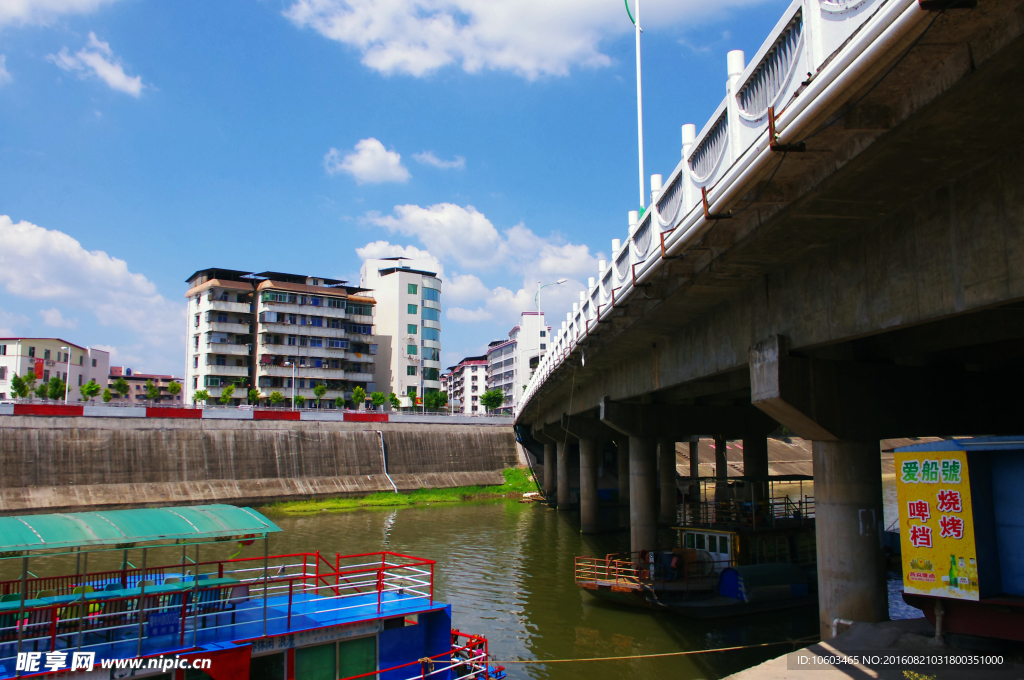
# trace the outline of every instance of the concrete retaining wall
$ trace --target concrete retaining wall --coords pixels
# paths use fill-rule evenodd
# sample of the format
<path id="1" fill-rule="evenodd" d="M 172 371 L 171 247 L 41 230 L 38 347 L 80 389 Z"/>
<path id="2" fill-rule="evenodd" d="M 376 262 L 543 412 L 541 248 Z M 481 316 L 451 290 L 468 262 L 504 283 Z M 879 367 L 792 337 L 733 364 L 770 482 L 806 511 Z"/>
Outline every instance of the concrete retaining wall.
<path id="1" fill-rule="evenodd" d="M 209 502 L 256 502 L 370 493 L 392 489 L 384 474 L 378 431 L 382 433 L 388 458 L 388 470 L 399 489 L 438 488 L 475 484 L 501 484 L 501 470 L 518 463 L 512 427 L 458 425 L 296 421 L 225 421 L 217 419 L 103 419 L 80 417 L 9 416 L 0 419 L 0 512 L 50 511 L 80 507 Z"/>

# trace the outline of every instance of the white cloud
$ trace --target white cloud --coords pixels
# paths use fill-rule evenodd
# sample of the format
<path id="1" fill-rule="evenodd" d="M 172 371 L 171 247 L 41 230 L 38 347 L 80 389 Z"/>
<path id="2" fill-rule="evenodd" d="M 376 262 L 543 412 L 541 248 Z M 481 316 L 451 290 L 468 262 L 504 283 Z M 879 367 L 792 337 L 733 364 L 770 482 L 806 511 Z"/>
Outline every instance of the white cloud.
<path id="1" fill-rule="evenodd" d="M 0 337 L 17 337 L 18 333 L 14 330 L 16 327 L 29 325 L 30 321 L 25 315 L 10 313 L 0 308 Z"/>
<path id="2" fill-rule="evenodd" d="M 331 175 L 342 172 L 352 175 L 358 184 L 394 182 L 406 182 L 411 176 L 409 172 L 402 164 L 400 154 L 392 150 L 388 151 L 378 139 L 370 137 L 359 141 L 352 152 L 344 152 L 332 147 L 324 157 L 325 170 Z"/>
<path id="3" fill-rule="evenodd" d="M 296 27 L 312 29 L 327 38 L 360 51 L 364 65 L 386 74 L 398 73 L 422 76 L 454 64 L 471 73 L 483 70 L 509 71 L 531 79 L 546 75 L 564 76 L 574 67 L 598 68 L 611 65 L 611 58 L 601 51 L 601 43 L 634 30 L 621 4 L 588 0 L 558 0 L 554 2 L 519 0 L 295 0 L 283 13 Z M 643 24 L 648 28 L 693 23 L 733 7 L 756 4 L 764 0 L 644 0 Z"/>
<path id="4" fill-rule="evenodd" d="M 0 215 L 0 275 L 0 286 L 10 295 L 33 300 L 51 300 L 67 307 L 92 313 L 98 325 L 111 329 L 110 334 L 124 340 L 124 344 L 135 342 L 149 370 L 178 369 L 183 355 L 185 308 L 183 304 L 169 301 L 157 292 L 156 285 L 141 274 L 129 271 L 127 263 L 102 251 L 86 251 L 75 238 L 56 230 L 49 230 L 25 221 L 14 223 L 9 216 Z"/>
<path id="5" fill-rule="evenodd" d="M 62 47 L 59 53 L 47 55 L 47 59 L 63 70 L 70 72 L 77 72 L 82 78 L 92 75 L 102 80 L 111 88 L 138 98 L 144 86 L 140 76 L 127 76 L 119 58 L 114 56 L 109 44 L 98 39 L 94 32 L 90 32 L 86 47 L 71 55 L 66 47 Z"/>
<path id="6" fill-rule="evenodd" d="M 48 24 L 61 15 L 72 13 L 89 13 L 104 5 L 111 4 L 116 0 L 0 0 L 0 26 L 7 24 L 18 24 L 22 25 L 35 24 Z"/>
<path id="7" fill-rule="evenodd" d="M 79 324 L 77 319 L 65 319 L 59 309 L 55 308 L 45 310 L 40 310 L 39 313 L 43 320 L 44 325 L 54 328 L 63 329 L 77 329 Z"/>
<path id="8" fill-rule="evenodd" d="M 3 86 L 9 83 L 13 80 L 12 76 L 6 68 L 6 55 L 0 54 L 0 86 Z"/>
<path id="9" fill-rule="evenodd" d="M 425 151 L 425 152 L 414 154 L 413 158 L 421 164 L 428 165 L 442 169 L 463 169 L 465 166 L 465 158 L 462 156 L 456 156 L 452 161 L 447 161 L 439 158 L 431 151 Z"/>
<path id="10" fill-rule="evenodd" d="M 483 308 L 479 308 L 472 310 L 456 307 L 452 307 L 447 310 L 446 317 L 453 321 L 460 322 L 474 322 L 487 321 L 495 318 L 493 313 Z"/>

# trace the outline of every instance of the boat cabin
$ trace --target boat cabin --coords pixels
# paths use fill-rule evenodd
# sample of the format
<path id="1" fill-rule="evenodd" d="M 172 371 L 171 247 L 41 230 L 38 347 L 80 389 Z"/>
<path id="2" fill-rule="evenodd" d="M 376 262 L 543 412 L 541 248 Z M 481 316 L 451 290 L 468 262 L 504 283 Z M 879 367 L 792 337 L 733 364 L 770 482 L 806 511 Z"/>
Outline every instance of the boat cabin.
<path id="1" fill-rule="evenodd" d="M 451 629 L 451 606 L 434 599 L 435 561 L 389 552 L 348 555 L 308 552 L 272 554 L 268 543 L 281 528 L 253 509 L 222 505 L 0 517 L 0 679 L 60 674 L 65 678 L 148 677 L 157 680 L 334 680 L 357 677 L 401 680 L 429 676 L 446 679 L 503 677 L 503 669 L 487 666 L 487 640 Z"/>

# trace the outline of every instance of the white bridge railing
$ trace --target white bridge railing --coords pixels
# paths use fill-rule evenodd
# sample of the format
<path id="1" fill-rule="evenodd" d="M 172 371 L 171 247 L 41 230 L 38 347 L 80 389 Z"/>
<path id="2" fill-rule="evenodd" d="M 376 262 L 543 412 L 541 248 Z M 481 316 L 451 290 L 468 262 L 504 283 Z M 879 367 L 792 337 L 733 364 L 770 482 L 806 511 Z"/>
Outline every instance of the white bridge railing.
<path id="1" fill-rule="evenodd" d="M 932 14 L 919 6 L 919 0 L 794 0 L 748 65 L 742 51 L 729 52 L 726 96 L 697 135 L 695 125 L 682 125 L 682 159 L 663 185 L 661 175 L 651 175 L 651 205 L 639 219 L 636 211 L 629 213 L 629 231 L 625 244 L 614 238 L 610 263 L 601 260 L 597 278 L 592 277 L 562 324 L 519 401 L 517 416 L 547 380 L 597 326 L 634 295 L 668 259 L 677 259 L 698 245 L 713 223 L 734 207 L 759 179 L 782 159 L 780 151 L 814 133 L 821 117 L 846 101 L 855 82 L 904 37 L 919 30 L 919 25 Z M 775 130 L 775 140 L 769 139 L 769 127 Z"/>

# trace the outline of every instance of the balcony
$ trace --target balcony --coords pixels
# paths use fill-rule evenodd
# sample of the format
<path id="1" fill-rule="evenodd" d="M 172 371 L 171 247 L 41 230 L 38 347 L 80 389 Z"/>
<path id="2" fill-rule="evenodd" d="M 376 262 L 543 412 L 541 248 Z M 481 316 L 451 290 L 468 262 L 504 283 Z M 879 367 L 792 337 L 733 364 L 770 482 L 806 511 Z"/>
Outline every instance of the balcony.
<path id="1" fill-rule="evenodd" d="M 240 356 L 249 356 L 251 349 L 251 345 L 238 343 L 229 343 L 206 342 L 206 353 Z"/>
<path id="2" fill-rule="evenodd" d="M 422 340 L 422 347 L 428 348 L 441 349 L 441 345 L 440 341 Z"/>
<path id="3" fill-rule="evenodd" d="M 289 314 L 298 314 L 310 316 L 322 316 L 328 318 L 339 319 L 343 319 L 347 318 L 345 309 L 322 306 L 316 306 L 308 304 L 269 302 L 260 301 L 258 310 L 261 312 L 268 311 Z"/>
<path id="4" fill-rule="evenodd" d="M 206 303 L 202 308 L 207 311 L 222 311 L 226 312 L 247 314 L 251 313 L 250 303 L 231 302 L 207 298 L 205 298 Z"/>
<path id="5" fill-rule="evenodd" d="M 422 319 L 421 321 L 423 328 L 431 328 L 439 330 L 441 329 L 441 325 L 439 321 L 435 321 L 426 319 Z"/>
<path id="6" fill-rule="evenodd" d="M 441 369 L 441 362 L 439 361 L 423 360 L 423 368 L 434 368 Z"/>
<path id="7" fill-rule="evenodd" d="M 250 327 L 249 323 L 239 324 L 241 323 L 209 321 L 203 324 L 203 330 L 207 332 L 222 332 L 234 334 L 241 334 L 245 335 L 250 333 Z"/>
<path id="8" fill-rule="evenodd" d="M 434 309 L 440 311 L 441 309 L 441 303 L 438 301 L 423 299 L 421 301 L 422 307 Z"/>
<path id="9" fill-rule="evenodd" d="M 273 333 L 289 335 L 313 336 L 320 337 L 341 338 L 348 337 L 343 328 L 330 328 L 326 326 L 313 326 L 309 325 L 293 324 L 285 322 L 273 322 L 259 321 L 259 333 Z"/>
<path id="10" fill-rule="evenodd" d="M 324 366 L 318 368 L 312 365 L 300 366 L 294 367 L 294 374 L 296 378 L 320 378 L 336 380 L 344 379 L 344 370 L 341 368 L 331 368 Z M 262 364 L 258 366 L 257 375 L 261 376 L 292 378 L 293 367 L 278 366 L 268 364 Z"/>
<path id="11" fill-rule="evenodd" d="M 423 384 L 424 388 L 433 388 L 440 389 L 441 385 L 439 380 L 423 380 Z"/>
<path id="12" fill-rule="evenodd" d="M 372 325 L 374 324 L 373 316 L 368 315 L 354 314 L 350 314 L 347 318 L 350 322 L 354 323 Z"/>
<path id="13" fill-rule="evenodd" d="M 207 364 L 203 367 L 205 375 L 213 375 L 225 377 L 247 377 L 249 368 L 246 366 L 233 366 L 223 365 Z"/>
<path id="14" fill-rule="evenodd" d="M 363 373 L 346 371 L 344 375 L 345 379 L 347 380 L 359 382 L 374 382 L 374 374 L 370 373 Z"/>

